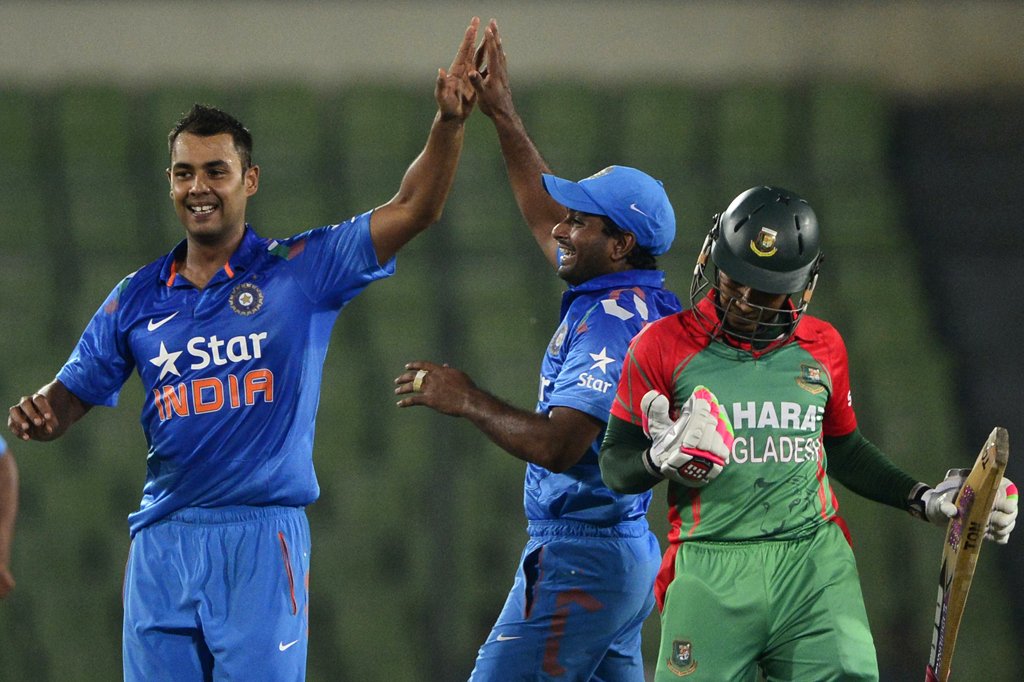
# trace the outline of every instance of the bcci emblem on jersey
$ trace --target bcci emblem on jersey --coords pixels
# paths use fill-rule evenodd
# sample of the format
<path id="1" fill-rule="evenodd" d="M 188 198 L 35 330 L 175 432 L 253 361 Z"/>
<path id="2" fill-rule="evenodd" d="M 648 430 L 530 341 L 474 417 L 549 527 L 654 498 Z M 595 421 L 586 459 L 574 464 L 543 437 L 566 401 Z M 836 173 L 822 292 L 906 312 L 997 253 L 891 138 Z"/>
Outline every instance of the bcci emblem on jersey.
<path id="1" fill-rule="evenodd" d="M 250 282 L 245 282 L 235 287 L 232 291 L 229 297 L 229 303 L 233 311 L 237 314 L 247 316 L 254 314 L 262 308 L 264 298 L 262 290 L 257 286 Z"/>
<path id="2" fill-rule="evenodd" d="M 671 672 L 680 677 L 689 675 L 695 671 L 697 664 L 692 655 L 692 643 L 687 640 L 674 640 L 672 646 L 672 654 L 667 663 L 668 668 Z"/>
<path id="3" fill-rule="evenodd" d="M 757 255 L 761 257 L 768 257 L 772 256 L 777 252 L 776 243 L 778 232 L 770 229 L 766 227 L 762 227 L 756 239 L 750 241 L 750 249 Z"/>

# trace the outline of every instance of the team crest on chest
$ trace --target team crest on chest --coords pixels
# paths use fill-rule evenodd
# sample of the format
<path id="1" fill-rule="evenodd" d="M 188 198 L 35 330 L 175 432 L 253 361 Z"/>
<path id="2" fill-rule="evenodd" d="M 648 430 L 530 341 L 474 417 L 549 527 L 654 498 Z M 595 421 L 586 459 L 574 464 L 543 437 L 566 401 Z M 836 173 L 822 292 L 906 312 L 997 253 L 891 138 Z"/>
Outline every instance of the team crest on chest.
<path id="1" fill-rule="evenodd" d="M 796 379 L 796 383 L 803 389 L 815 395 L 825 392 L 826 388 L 821 369 L 807 364 L 801 364 L 801 375 Z"/>
<path id="2" fill-rule="evenodd" d="M 692 643 L 688 640 L 674 640 L 672 646 L 671 655 L 667 662 L 668 669 L 677 676 L 686 676 L 694 672 L 697 667 L 697 661 L 693 658 Z"/>
<path id="3" fill-rule="evenodd" d="M 245 282 L 236 286 L 232 291 L 229 297 L 229 303 L 233 311 L 237 314 L 244 316 L 248 316 L 253 314 L 260 310 L 264 301 L 264 296 L 262 290 L 256 285 L 250 282 Z"/>

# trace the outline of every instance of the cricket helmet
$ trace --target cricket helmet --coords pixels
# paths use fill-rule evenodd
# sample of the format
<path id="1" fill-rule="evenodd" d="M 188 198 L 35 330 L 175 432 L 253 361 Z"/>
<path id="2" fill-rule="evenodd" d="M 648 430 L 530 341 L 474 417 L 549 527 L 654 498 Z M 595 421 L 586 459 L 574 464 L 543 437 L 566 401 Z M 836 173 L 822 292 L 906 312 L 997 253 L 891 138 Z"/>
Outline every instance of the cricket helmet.
<path id="1" fill-rule="evenodd" d="M 788 338 L 811 299 L 822 257 L 818 222 L 815 213 L 806 200 L 793 192 L 777 187 L 757 186 L 740 193 L 722 213 L 716 216 L 697 261 L 691 287 L 691 302 L 695 306 L 709 288 L 714 289 L 720 318 L 724 319 L 722 308 L 729 305 L 718 290 L 718 272 L 724 273 L 732 280 L 757 291 L 788 296 L 782 309 L 762 308 L 759 330 L 755 336 L 726 332 L 743 341 L 764 341 Z M 706 269 L 709 259 L 716 269 L 713 280 L 707 276 Z M 715 337 L 721 336 L 723 323 L 714 320 Z M 797 293 L 800 300 L 792 300 Z"/>

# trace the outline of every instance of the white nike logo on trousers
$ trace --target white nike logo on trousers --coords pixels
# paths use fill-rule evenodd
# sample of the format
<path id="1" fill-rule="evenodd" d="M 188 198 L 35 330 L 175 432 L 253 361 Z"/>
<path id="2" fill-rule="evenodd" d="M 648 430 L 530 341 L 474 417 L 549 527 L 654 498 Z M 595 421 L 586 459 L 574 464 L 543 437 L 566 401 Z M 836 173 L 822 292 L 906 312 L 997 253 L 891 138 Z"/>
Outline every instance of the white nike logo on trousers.
<path id="1" fill-rule="evenodd" d="M 288 643 L 280 642 L 279 645 L 279 651 L 285 651 L 293 646 L 299 642 L 298 639 Z"/>

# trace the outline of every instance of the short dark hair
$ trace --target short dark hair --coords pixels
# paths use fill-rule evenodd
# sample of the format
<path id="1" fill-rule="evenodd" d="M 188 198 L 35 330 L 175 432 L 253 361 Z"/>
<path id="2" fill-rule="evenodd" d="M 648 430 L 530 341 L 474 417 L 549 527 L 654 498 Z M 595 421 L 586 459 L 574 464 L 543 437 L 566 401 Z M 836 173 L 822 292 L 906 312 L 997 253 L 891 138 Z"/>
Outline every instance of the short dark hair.
<path id="1" fill-rule="evenodd" d="M 173 127 L 168 136 L 168 147 L 169 153 L 173 153 L 174 142 L 181 133 L 189 133 L 205 137 L 226 133 L 231 135 L 234 145 L 242 163 L 243 170 L 248 169 L 252 164 L 253 139 L 249 130 L 238 120 L 229 114 L 215 107 L 196 103 Z"/>
<path id="2" fill-rule="evenodd" d="M 633 269 L 644 270 L 652 270 L 657 269 L 657 264 L 656 257 L 647 249 L 635 243 L 634 248 L 626 255 L 626 261 Z M 616 237 L 625 233 L 616 223 L 606 216 L 600 216 L 603 220 L 603 226 L 602 230 L 605 235 L 612 237 Z"/>

